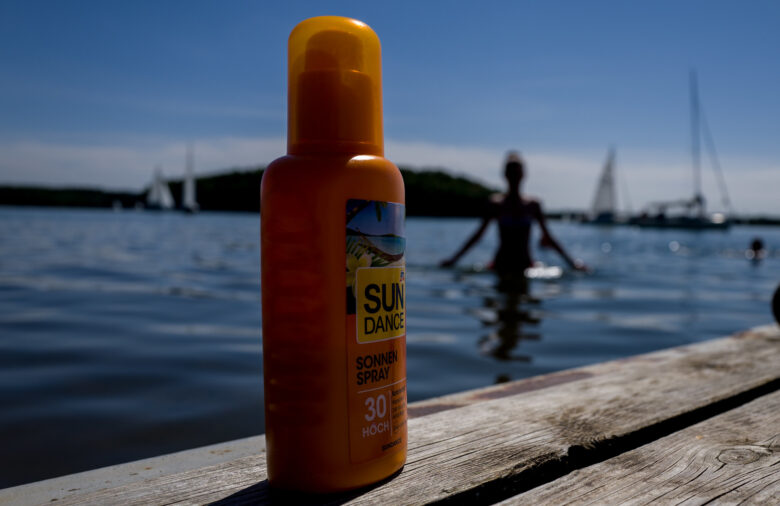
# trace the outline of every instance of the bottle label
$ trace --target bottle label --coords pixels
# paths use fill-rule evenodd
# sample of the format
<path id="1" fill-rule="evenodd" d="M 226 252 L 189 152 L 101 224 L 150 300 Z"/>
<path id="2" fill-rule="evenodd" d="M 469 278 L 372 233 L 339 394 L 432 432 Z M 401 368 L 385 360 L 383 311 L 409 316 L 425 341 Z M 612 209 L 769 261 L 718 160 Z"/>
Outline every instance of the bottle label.
<path id="1" fill-rule="evenodd" d="M 346 206 L 346 286 L 347 308 L 346 322 L 350 457 L 353 464 L 377 458 L 405 448 L 407 431 L 406 357 L 405 240 L 404 220 L 406 211 L 402 204 L 387 202 L 349 199 Z"/>

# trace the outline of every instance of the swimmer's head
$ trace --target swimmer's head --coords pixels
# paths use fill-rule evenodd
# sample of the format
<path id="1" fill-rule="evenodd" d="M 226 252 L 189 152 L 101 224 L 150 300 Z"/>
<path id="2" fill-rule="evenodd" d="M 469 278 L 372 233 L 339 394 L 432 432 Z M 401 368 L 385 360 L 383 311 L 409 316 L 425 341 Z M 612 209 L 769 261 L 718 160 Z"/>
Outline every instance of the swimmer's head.
<path id="1" fill-rule="evenodd" d="M 522 159 L 517 151 L 510 151 L 507 155 L 504 174 L 510 187 L 515 187 L 519 185 L 524 176 L 524 165 Z"/>

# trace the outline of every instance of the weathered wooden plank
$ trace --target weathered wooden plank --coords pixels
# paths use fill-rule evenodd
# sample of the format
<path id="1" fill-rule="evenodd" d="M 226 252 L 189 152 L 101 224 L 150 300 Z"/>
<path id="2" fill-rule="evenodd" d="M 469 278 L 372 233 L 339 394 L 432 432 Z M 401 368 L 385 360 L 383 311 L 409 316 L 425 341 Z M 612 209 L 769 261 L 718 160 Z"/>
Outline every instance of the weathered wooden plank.
<path id="1" fill-rule="evenodd" d="M 514 489 L 523 489 L 535 484 L 546 482 L 601 457 L 610 447 L 631 446 L 650 441 L 708 414 L 709 409 L 734 399 L 736 403 L 744 392 L 777 389 L 780 375 L 780 335 L 776 326 L 753 334 L 673 349 L 641 356 L 604 367 L 584 368 L 592 377 L 549 388 L 442 412 L 420 419 L 421 427 L 410 425 L 410 457 L 404 472 L 391 483 L 360 496 L 355 502 L 415 503 L 438 500 L 491 502 Z"/>
<path id="2" fill-rule="evenodd" d="M 188 471 L 230 462 L 243 457 L 260 455 L 265 449 L 265 440 L 264 435 L 255 436 L 135 461 L 45 480 L 25 485 L 0 490 L 0 505 L 11 504 L 46 504 L 70 496 L 82 496 L 88 493 Z"/>
<path id="3" fill-rule="evenodd" d="M 519 504 L 645 504 L 655 501 L 666 504 L 704 504 L 715 501 L 720 504 L 780 504 L 780 391 L 759 398 L 740 407 L 694 425 L 644 446 L 592 466 L 575 471 L 566 476 L 500 503 L 505 506 Z"/>
<path id="4" fill-rule="evenodd" d="M 390 481 L 372 489 L 345 496 L 317 499 L 337 502 L 415 504 L 440 500 L 477 500 L 481 502 L 505 498 L 604 458 L 604 452 L 631 449 L 777 388 L 780 381 L 780 331 L 773 325 L 733 337 L 677 348 L 562 373 L 550 382 L 535 380 L 493 387 L 441 400 L 435 413 L 409 420 L 409 458 L 403 472 Z M 59 504 L 150 503 L 196 504 L 220 500 L 231 503 L 268 501 L 268 494 L 263 453 L 213 465 L 85 493 L 73 492 L 54 497 Z"/>

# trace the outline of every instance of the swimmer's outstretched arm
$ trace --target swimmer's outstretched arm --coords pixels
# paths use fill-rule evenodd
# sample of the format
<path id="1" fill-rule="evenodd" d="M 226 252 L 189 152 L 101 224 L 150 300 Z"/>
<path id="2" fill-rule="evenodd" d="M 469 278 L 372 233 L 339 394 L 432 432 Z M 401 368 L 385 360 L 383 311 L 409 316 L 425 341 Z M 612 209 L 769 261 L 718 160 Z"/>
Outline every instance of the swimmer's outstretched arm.
<path id="1" fill-rule="evenodd" d="M 479 241 L 487 228 L 493 216 L 487 215 L 489 216 L 484 217 L 480 227 L 475 232 L 460 249 L 457 253 L 450 258 L 440 262 L 440 267 L 452 267 L 471 247 Z"/>
<path id="2" fill-rule="evenodd" d="M 532 202 L 532 212 L 540 227 L 542 232 L 542 236 L 540 240 L 540 245 L 544 247 L 549 247 L 554 249 L 566 262 L 572 269 L 583 271 L 589 271 L 588 267 L 579 259 L 576 260 L 571 258 L 568 254 L 552 235 L 547 227 L 546 220 L 542 211 L 541 204 L 537 201 Z"/>

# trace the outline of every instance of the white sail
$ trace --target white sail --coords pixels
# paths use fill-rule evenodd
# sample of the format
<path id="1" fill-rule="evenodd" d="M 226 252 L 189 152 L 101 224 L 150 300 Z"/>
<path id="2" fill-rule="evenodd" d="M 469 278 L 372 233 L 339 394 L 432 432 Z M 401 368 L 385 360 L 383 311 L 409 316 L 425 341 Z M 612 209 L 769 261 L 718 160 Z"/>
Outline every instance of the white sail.
<path id="1" fill-rule="evenodd" d="M 157 179 L 155 178 L 152 183 L 151 187 L 147 196 L 147 204 L 150 206 L 158 206 L 160 199 L 160 189 L 157 183 Z"/>
<path id="2" fill-rule="evenodd" d="M 617 206 L 614 175 L 614 160 L 615 154 L 614 149 L 610 149 L 608 156 L 600 177 L 593 202 L 591 212 L 594 218 L 603 217 L 607 217 L 614 218 Z"/>
<path id="3" fill-rule="evenodd" d="M 172 209 L 174 206 L 174 200 L 171 193 L 168 185 L 166 181 L 161 178 L 160 180 L 161 190 L 161 195 L 160 204 L 163 209 Z"/>
<path id="4" fill-rule="evenodd" d="M 187 161 L 185 171 L 185 175 L 183 183 L 182 196 L 182 205 L 183 209 L 190 212 L 194 212 L 198 210 L 199 206 L 196 200 L 196 188 L 193 170 L 193 156 L 191 146 L 187 152 Z"/>
<path id="5" fill-rule="evenodd" d="M 155 169 L 155 171 L 153 183 L 147 196 L 147 203 L 149 207 L 164 209 L 170 209 L 174 207 L 174 200 L 167 183 L 163 178 L 161 169 L 159 167 Z"/>

